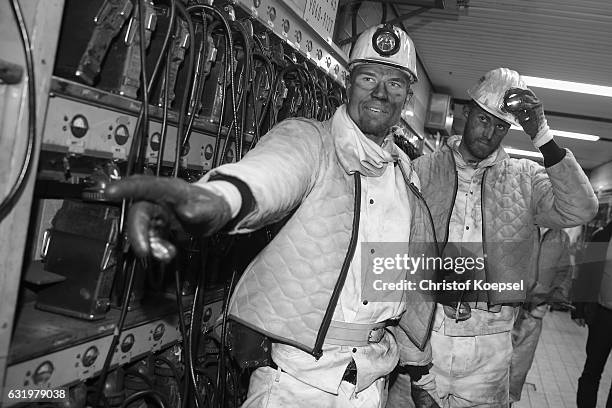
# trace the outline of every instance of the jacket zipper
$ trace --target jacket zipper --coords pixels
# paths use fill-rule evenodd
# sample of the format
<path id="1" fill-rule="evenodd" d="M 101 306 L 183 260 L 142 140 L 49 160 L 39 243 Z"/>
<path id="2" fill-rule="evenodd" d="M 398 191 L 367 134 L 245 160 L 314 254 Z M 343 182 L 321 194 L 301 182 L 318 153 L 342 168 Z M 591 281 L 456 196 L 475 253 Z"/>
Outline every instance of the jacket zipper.
<path id="1" fill-rule="evenodd" d="M 335 285 L 331 298 L 320 326 L 312 353 L 315 358 L 319 359 L 323 354 L 322 350 L 323 344 L 329 328 L 339 297 L 347 276 L 349 267 L 354 255 L 357 243 L 360 218 L 361 192 L 361 177 L 360 173 L 354 172 L 355 189 L 354 212 L 351 237 L 346 255 L 342 266 L 340 275 Z"/>
<path id="2" fill-rule="evenodd" d="M 431 213 L 429 208 L 423 196 L 418 189 L 407 177 L 404 170 L 400 162 L 399 167 L 405 182 L 408 186 L 411 191 L 416 195 L 418 200 L 421 202 L 425 209 L 429 219 L 434 242 L 433 243 L 436 252 L 436 256 L 440 257 L 440 251 L 437 240 L 435 227 Z M 423 347 L 416 346 L 420 349 L 419 350 L 423 351 L 426 344 L 431 334 L 435 315 L 436 313 L 431 313 L 428 324 L 426 337 L 423 342 Z M 410 340 L 416 345 L 419 343 L 418 339 L 414 338 L 411 333 L 405 333 Z"/>
<path id="3" fill-rule="evenodd" d="M 450 152 L 453 165 L 454 173 L 454 181 L 453 198 L 446 224 L 446 228 L 445 235 L 443 243 L 443 246 L 441 250 L 443 252 L 446 245 L 447 245 L 450 231 L 450 224 L 455 204 L 458 188 L 458 172 L 456 168 L 456 162 L 454 158 L 454 154 L 452 150 Z"/>
<path id="4" fill-rule="evenodd" d="M 540 227 L 537 228 L 538 234 L 538 248 L 536 253 L 537 255 L 535 259 L 536 259 L 535 271 L 535 276 L 534 285 L 536 285 L 539 280 L 539 276 L 540 258 L 541 251 L 545 238 L 549 231 L 551 231 L 550 229 L 543 233 L 543 235 L 540 231 Z"/>
<path id="5" fill-rule="evenodd" d="M 432 215 L 428 206 L 424 198 L 416 186 L 411 182 L 409 185 L 409 187 L 421 202 L 425 209 L 429 219 L 431 227 L 436 250 L 436 255 L 439 255 L 439 249 L 437 243 L 438 243 L 434 224 Z"/>
<path id="6" fill-rule="evenodd" d="M 406 185 L 408 185 L 409 189 L 413 192 L 422 203 L 425 209 L 429 219 L 433 236 L 434 241 L 437 253 L 439 256 L 439 252 L 437 246 L 437 240 L 434 222 L 429 208 L 423 196 L 415 185 L 408 178 L 403 167 L 398 158 L 399 167 Z"/>
<path id="7" fill-rule="evenodd" d="M 485 220 L 485 210 L 484 206 L 485 200 L 485 180 L 488 168 L 485 168 L 483 172 L 481 184 L 481 226 L 481 231 L 483 254 L 483 261 L 485 268 L 485 279 L 486 277 L 486 271 L 488 270 L 487 263 L 486 239 L 485 228 L 486 223 Z"/>

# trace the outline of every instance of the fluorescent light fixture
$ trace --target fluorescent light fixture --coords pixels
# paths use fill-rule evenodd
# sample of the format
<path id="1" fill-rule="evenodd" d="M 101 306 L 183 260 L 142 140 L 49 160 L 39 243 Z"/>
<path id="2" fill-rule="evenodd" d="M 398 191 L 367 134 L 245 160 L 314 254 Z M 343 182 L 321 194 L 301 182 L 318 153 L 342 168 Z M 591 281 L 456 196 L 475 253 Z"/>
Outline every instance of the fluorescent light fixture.
<path id="1" fill-rule="evenodd" d="M 543 158 L 542 154 L 538 152 L 519 149 L 516 149 L 508 147 L 504 147 L 504 150 L 509 154 L 519 155 L 523 156 L 532 157 Z"/>
<path id="2" fill-rule="evenodd" d="M 530 86 L 564 91 L 601 96 L 608 97 L 612 97 L 612 87 L 567 81 L 549 79 L 547 78 L 534 77 L 530 76 L 521 76 L 527 85 Z"/>
<path id="3" fill-rule="evenodd" d="M 572 138 L 589 141 L 597 141 L 601 138 L 599 136 L 586 134 L 556 130 L 552 130 L 552 133 L 556 136 L 564 137 L 568 138 Z"/>
<path id="4" fill-rule="evenodd" d="M 596 141 L 600 140 L 600 137 L 595 135 L 585 134 L 558 130 L 554 130 L 550 129 L 554 136 L 570 138 L 588 141 Z M 523 131 L 523 128 L 511 124 L 511 129 L 516 130 Z"/>

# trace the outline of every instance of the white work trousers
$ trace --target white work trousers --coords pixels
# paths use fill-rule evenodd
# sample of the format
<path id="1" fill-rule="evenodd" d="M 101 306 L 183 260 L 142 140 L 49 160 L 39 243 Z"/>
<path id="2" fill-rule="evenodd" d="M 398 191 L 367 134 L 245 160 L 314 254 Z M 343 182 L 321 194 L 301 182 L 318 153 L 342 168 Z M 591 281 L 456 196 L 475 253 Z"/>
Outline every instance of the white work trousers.
<path id="1" fill-rule="evenodd" d="M 469 407 L 506 408 L 509 404 L 509 370 L 512 351 L 511 332 L 505 332 L 487 335 L 468 337 L 458 337 L 446 336 L 441 332 L 432 331 L 431 340 L 434 364 L 431 372 L 435 374 L 437 393 L 441 400 L 443 408 L 464 408 Z"/>
<path id="2" fill-rule="evenodd" d="M 386 403 L 387 389 L 387 381 L 384 377 L 379 379 L 363 390 L 355 394 L 355 386 L 345 381 L 341 383 L 338 394 L 326 392 L 300 381 L 282 370 L 269 367 L 259 368 L 251 375 L 247 399 L 241 408 L 372 408 L 384 408 Z"/>

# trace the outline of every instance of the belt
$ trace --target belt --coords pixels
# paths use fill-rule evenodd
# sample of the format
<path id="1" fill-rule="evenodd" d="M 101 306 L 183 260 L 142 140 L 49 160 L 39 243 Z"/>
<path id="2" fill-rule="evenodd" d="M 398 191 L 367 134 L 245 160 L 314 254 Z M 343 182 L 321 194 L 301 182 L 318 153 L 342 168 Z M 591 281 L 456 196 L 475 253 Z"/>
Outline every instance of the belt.
<path id="1" fill-rule="evenodd" d="M 357 368 L 355 363 L 353 359 L 347 366 L 343 375 L 342 380 L 354 385 L 356 385 L 357 372 Z M 276 370 L 280 369 L 274 361 L 270 361 L 269 365 L 272 369 Z"/>
<path id="2" fill-rule="evenodd" d="M 366 346 L 372 343 L 379 343 L 385 335 L 385 327 L 397 325 L 399 320 L 387 320 L 383 322 L 368 324 L 348 323 L 332 320 L 325 338 L 325 343 L 330 345 L 353 346 Z"/>
<path id="3" fill-rule="evenodd" d="M 468 302 L 458 302 L 453 306 L 445 304 L 443 305 L 443 309 L 446 316 L 450 318 L 455 319 L 455 322 L 463 321 L 468 320 L 471 316 L 471 307 Z"/>
<path id="4" fill-rule="evenodd" d="M 476 308 L 476 302 L 453 302 L 452 304 L 446 303 L 442 303 L 444 312 L 447 317 L 453 319 L 457 322 L 467 320 L 471 317 L 472 312 L 471 311 Z M 508 303 L 503 304 L 489 305 L 487 311 L 491 313 L 499 313 L 502 306 L 510 306 L 515 307 L 520 304 Z"/>

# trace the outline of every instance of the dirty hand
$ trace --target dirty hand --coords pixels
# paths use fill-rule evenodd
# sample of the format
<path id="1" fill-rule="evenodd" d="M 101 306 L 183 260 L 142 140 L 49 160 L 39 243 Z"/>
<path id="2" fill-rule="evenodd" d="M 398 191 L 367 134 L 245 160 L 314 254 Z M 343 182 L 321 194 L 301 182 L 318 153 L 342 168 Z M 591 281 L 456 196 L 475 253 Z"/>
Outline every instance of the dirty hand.
<path id="1" fill-rule="evenodd" d="M 130 177 L 109 185 L 105 190 L 105 195 L 108 199 L 115 200 L 125 199 L 134 201 L 129 211 L 127 222 L 127 230 L 128 238 L 136 254 L 143 257 L 151 254 L 160 261 L 169 262 L 176 253 L 176 249 L 162 237 L 171 231 L 183 230 L 207 236 L 214 234 L 227 224 L 232 219 L 230 207 L 224 198 L 208 189 L 188 183 L 180 179 L 138 175 Z"/>
<path id="2" fill-rule="evenodd" d="M 512 88 L 505 92 L 504 101 L 504 106 L 505 110 L 513 114 L 520 124 L 525 132 L 530 136 L 533 143 L 538 148 L 551 140 L 553 136 L 549 128 L 545 117 L 542 103 L 532 91 L 528 89 Z"/>

